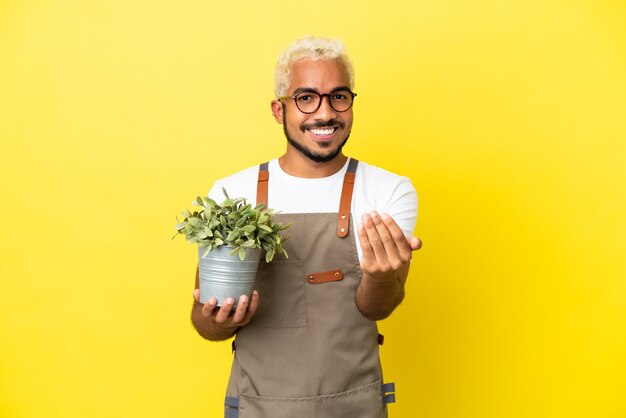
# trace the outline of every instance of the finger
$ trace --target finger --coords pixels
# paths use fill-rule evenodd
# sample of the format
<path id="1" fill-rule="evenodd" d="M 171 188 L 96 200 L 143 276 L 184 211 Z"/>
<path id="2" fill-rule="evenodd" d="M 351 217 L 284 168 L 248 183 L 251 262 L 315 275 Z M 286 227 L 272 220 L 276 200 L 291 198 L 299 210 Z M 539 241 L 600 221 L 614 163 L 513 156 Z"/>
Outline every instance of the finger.
<path id="1" fill-rule="evenodd" d="M 387 262 L 387 254 L 385 250 L 380 236 L 378 232 L 370 214 L 364 214 L 362 218 L 364 228 L 368 238 L 370 244 L 374 253 L 376 261 L 381 267 L 385 267 Z"/>
<path id="2" fill-rule="evenodd" d="M 217 304 L 217 299 L 213 297 L 212 297 L 203 305 L 202 310 L 202 315 L 206 317 L 208 317 L 212 315 L 214 311 Z"/>
<path id="3" fill-rule="evenodd" d="M 393 257 L 397 256 L 398 252 L 398 247 L 386 223 L 384 223 L 382 217 L 375 211 L 370 212 L 370 216 L 379 235 L 384 249 L 389 257 Z"/>
<path id="4" fill-rule="evenodd" d="M 234 305 L 234 298 L 230 297 L 224 298 L 224 300 L 220 308 L 215 317 L 215 321 L 219 324 L 224 324 L 227 320 Z"/>
<path id="5" fill-rule="evenodd" d="M 359 237 L 359 242 L 363 253 L 363 257 L 366 261 L 370 259 L 375 260 L 375 256 L 372 248 L 370 244 L 369 239 L 363 225 L 359 224 L 357 228 L 357 232 Z"/>
<path id="6" fill-rule="evenodd" d="M 405 249 L 410 252 L 410 245 L 408 240 L 403 231 L 395 221 L 390 215 L 385 213 L 381 215 L 381 219 L 387 228 L 399 250 Z"/>
<path id="7" fill-rule="evenodd" d="M 234 324 L 237 324 L 241 322 L 245 316 L 248 305 L 249 300 L 248 296 L 244 294 L 240 296 L 238 305 L 237 306 L 234 314 L 231 319 Z"/>
<path id="8" fill-rule="evenodd" d="M 196 302 L 199 302 L 200 300 L 200 291 L 199 289 L 195 289 L 193 293 L 193 297 Z"/>
<path id="9" fill-rule="evenodd" d="M 388 214 L 382 216 L 373 210 L 370 214 L 382 241 L 390 267 L 395 271 L 399 270 L 402 266 L 410 261 L 412 254 L 407 240 L 402 231 Z"/>
<path id="10" fill-rule="evenodd" d="M 251 319 L 257 310 L 259 303 L 259 299 L 260 299 L 258 291 L 254 290 L 250 299 L 249 306 L 245 316 L 242 321 L 241 325 L 246 325 Z"/>
<path id="11" fill-rule="evenodd" d="M 391 216 L 387 214 L 383 214 L 381 218 L 383 222 L 387 228 L 395 244 L 399 255 L 401 260 L 405 263 L 411 260 L 412 254 L 412 249 L 409 241 L 402 230 Z"/>
<path id="12" fill-rule="evenodd" d="M 418 250 L 422 248 L 422 242 L 419 238 L 415 237 L 412 237 L 409 241 L 410 246 L 413 251 L 414 251 Z"/>

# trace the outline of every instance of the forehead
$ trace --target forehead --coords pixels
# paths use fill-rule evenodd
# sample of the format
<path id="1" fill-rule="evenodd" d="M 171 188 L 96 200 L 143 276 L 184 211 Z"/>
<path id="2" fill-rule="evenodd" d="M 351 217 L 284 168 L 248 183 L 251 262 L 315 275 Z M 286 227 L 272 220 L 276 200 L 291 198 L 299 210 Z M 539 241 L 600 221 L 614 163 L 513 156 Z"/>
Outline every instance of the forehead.
<path id="1" fill-rule="evenodd" d="M 292 66 L 291 71 L 291 83 L 288 91 L 291 95 L 297 88 L 312 88 L 322 93 L 329 92 L 338 87 L 349 87 L 349 77 L 343 65 L 338 60 L 319 60 L 315 61 L 306 59 L 295 62 Z"/>

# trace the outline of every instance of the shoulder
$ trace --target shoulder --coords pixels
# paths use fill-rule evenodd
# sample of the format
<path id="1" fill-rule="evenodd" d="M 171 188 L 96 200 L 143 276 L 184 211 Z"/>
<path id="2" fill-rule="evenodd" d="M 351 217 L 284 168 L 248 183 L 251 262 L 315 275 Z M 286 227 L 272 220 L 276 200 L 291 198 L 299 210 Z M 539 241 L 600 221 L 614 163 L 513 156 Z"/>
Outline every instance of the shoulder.
<path id="1" fill-rule="evenodd" d="M 233 174 L 215 181 L 208 195 L 213 199 L 217 201 L 222 201 L 224 198 L 222 188 L 224 188 L 231 197 L 243 197 L 252 202 L 256 197 L 256 189 L 259 169 L 259 165 L 255 165 L 236 172 Z"/>
<path id="2" fill-rule="evenodd" d="M 374 177 L 383 178 L 389 180 L 400 179 L 407 178 L 402 176 L 382 168 L 375 166 L 363 161 L 359 161 L 357 171 L 360 174 L 366 175 Z"/>
<path id="3" fill-rule="evenodd" d="M 418 203 L 417 193 L 410 179 L 381 168 L 360 162 L 356 173 L 353 203 L 357 220 L 364 213 L 374 210 L 380 213 L 386 213 L 394 218 L 406 235 L 411 235 L 417 221 Z"/>
<path id="4" fill-rule="evenodd" d="M 400 193 L 416 193 L 412 183 L 408 177 L 397 174 L 379 167 L 374 166 L 360 160 L 357 170 L 355 181 L 362 187 L 370 193 L 378 195 L 387 195 Z"/>

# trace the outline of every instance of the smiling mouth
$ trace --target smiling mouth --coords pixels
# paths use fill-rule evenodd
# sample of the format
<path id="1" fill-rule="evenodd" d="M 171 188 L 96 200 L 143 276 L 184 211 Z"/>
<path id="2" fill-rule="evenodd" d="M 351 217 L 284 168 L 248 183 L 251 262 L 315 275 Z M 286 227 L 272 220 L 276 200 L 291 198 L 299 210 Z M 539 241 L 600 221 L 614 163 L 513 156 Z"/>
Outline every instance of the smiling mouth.
<path id="1" fill-rule="evenodd" d="M 309 132 L 316 138 L 319 139 L 326 139 L 330 137 L 336 132 L 338 128 L 336 127 L 325 127 L 323 128 L 311 128 L 305 129 Z"/>

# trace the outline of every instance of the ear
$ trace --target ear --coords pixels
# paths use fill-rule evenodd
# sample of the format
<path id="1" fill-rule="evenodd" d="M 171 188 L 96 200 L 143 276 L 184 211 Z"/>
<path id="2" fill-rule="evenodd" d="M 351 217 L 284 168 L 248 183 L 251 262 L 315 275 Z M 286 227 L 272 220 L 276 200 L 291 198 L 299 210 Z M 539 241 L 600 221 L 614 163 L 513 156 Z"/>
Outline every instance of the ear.
<path id="1" fill-rule="evenodd" d="M 283 124 L 283 104 L 280 100 L 274 99 L 276 100 L 272 100 L 271 105 L 272 114 L 274 117 L 277 123 L 282 124 Z"/>

